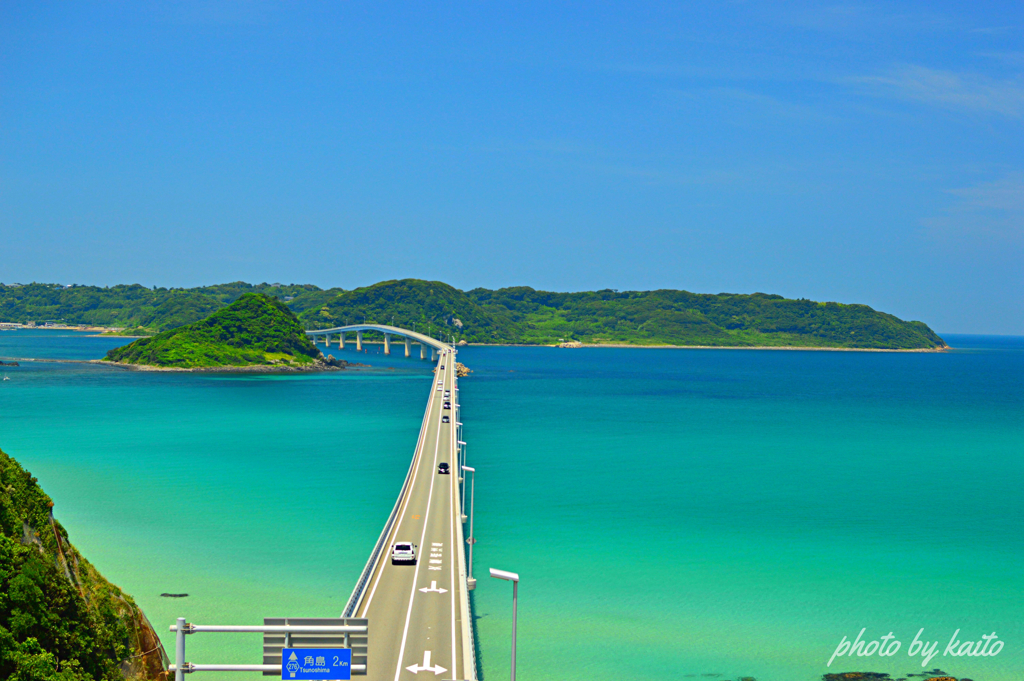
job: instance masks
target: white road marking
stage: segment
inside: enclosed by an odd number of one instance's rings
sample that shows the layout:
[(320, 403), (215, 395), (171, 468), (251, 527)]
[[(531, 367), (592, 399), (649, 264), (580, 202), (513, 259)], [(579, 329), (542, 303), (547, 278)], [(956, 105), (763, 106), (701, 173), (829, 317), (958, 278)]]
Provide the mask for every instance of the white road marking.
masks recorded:
[[(417, 445), (417, 452), (414, 454), (417, 459), (416, 467), (411, 484), (408, 490), (398, 521), (392, 529), (393, 533), (397, 533), (404, 519), (405, 513), (408, 508), (411, 495), (407, 494), (414, 488), (420, 469), (419, 460), (422, 454), (422, 450), (425, 443), (427, 428), (422, 429), (423, 435), (421, 440)], [(382, 564), (374, 581), (373, 587), (362, 608), (362, 616), (365, 617), (374, 596), (384, 570), (384, 566)], [(431, 394), (426, 411), (425, 424), (429, 424), (434, 401)]]
[[(399, 679), (402, 669), (402, 662), (404, 655), (416, 590), (415, 584), (418, 579), (419, 564), (417, 564), (409, 600), (409, 604), (401, 642), (398, 652), (398, 664), (396, 668), (395, 681)], [(420, 545), (425, 544), (425, 537), (431, 510), (432, 495), (435, 485), (431, 484), (429, 491), (426, 511), (421, 534)], [(441, 425), (439, 421), (435, 440), (433, 469), (437, 468)], [(429, 667), (429, 650), (425, 655), (425, 663)], [(442, 672), (434, 672), (438, 674)]]
[(417, 675), (421, 671), (428, 671), (434, 673), (435, 676), (447, 671), (447, 670), (439, 665), (431, 666), (431, 650), (424, 651), (423, 665), (416, 665), (416, 664), (406, 667), (407, 670)]
[(448, 592), (446, 589), (437, 587), (437, 581), (431, 581), (431, 587), (426, 587), (420, 588), (419, 591), (425, 593), (433, 592), (441, 594)]

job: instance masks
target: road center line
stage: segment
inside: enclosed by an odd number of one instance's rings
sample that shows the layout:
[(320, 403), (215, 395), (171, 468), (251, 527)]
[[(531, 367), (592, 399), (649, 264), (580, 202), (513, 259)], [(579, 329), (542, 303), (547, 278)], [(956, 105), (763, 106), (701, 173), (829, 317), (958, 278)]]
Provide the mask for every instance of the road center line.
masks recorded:
[[(432, 377), (430, 397), (428, 401), (426, 417), (424, 423), (423, 433), (414, 456), (416, 462), (413, 477), (407, 489), (398, 521), (393, 527), (389, 537), (388, 546), (392, 545), (402, 523), (411, 498), (411, 492), (414, 488), (420, 471), (422, 454), (426, 439), (426, 429), (429, 425), (435, 399), (436, 384)], [(382, 560), (383, 554), (378, 558), (379, 564), (379, 569), (370, 593), (362, 608), (362, 616), (365, 617), (369, 609), (372, 600), (385, 568), (386, 560)]]
[[(395, 677), (395, 681), (398, 681), (402, 671), (405, 649), (418, 580), (419, 570), (422, 564), (418, 559), (410, 593), (409, 604), (400, 647), (398, 651), (398, 660)], [(421, 535), (420, 546), (424, 546), (426, 532), (429, 522), (433, 490), (435, 486), (432, 481), (430, 486), (427, 505)], [(437, 431), (435, 440), (433, 470), (436, 470), (441, 428), (441, 420), (439, 417)], [(444, 355), (442, 357), (438, 364), (443, 361)]]

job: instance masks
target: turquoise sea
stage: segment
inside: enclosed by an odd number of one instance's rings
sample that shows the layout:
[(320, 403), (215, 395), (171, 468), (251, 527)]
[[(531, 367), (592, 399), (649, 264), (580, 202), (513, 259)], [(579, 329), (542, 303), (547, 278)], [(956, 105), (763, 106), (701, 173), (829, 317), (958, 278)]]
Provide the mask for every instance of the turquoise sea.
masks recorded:
[[(518, 672), (522, 679), (684, 679), (816, 681), (825, 673), (871, 671), (906, 677), (935, 669), (976, 681), (1021, 681), (1024, 670), (1024, 338), (945, 336), (957, 350), (937, 354), (641, 349), (465, 348), (458, 355), (475, 372), (460, 385), (469, 463), (477, 467), (475, 611), (483, 679), (508, 679), (511, 603), (510, 585), (484, 577), (489, 566), (520, 572)], [(429, 363), (369, 354), (360, 357), (375, 368), (311, 376), (237, 376), (130, 372), (82, 364), (22, 363), (0, 385), (0, 446), (38, 477), (77, 547), (109, 578), (134, 596), (160, 632), (181, 615), (197, 623), (258, 623), (266, 616), (338, 616), (394, 501), (409, 462), (430, 384)], [(0, 357), (93, 359), (124, 340), (66, 332), (18, 330), (0, 333)], [(259, 635), (190, 636), (188, 657), (194, 662), (259, 662)], [(892, 633), (902, 646), (895, 655), (829, 659), (844, 636), (853, 639), (864, 628), (867, 641)], [(956, 630), (963, 641), (995, 633), (1005, 645), (995, 657), (952, 657), (942, 652)], [(940, 653), (925, 665), (907, 653), (918, 630)], [(185, 599), (161, 598), (161, 592), (189, 593)]]

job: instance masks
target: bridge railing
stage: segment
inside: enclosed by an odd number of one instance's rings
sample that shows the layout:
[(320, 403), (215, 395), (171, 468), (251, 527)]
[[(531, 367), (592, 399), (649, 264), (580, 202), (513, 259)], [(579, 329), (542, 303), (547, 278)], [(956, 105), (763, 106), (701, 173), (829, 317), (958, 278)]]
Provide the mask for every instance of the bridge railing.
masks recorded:
[[(398, 516), (401, 504), (410, 486), (415, 470), (417, 458), (414, 455), (404, 482), (395, 504), (380, 536), (343, 611), (342, 617), (352, 617), (361, 600), (367, 584), (373, 573), (374, 567), (381, 553), (387, 545), (387, 539)], [(419, 452), (422, 440), (426, 431), (425, 425), (430, 405), (430, 400), (428, 400), (415, 450), (413, 451)], [(431, 390), (435, 389), (432, 381)]]

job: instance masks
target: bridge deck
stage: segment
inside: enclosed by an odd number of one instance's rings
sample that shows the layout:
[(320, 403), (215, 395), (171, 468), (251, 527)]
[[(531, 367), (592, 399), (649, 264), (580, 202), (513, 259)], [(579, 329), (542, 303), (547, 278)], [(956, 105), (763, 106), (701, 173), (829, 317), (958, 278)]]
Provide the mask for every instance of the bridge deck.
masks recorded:
[(443, 352), (451, 351), (452, 346), (448, 344), (424, 334), (398, 327), (380, 324), (356, 324), (327, 329), (309, 330), (305, 332), (307, 336), (315, 337), (362, 331), (372, 331), (409, 338), (411, 340)]
[[(367, 667), (368, 679), (395, 681), (417, 678), (476, 679), (466, 585), (459, 489), (455, 409), (443, 410), (443, 391), (451, 389), (453, 408), (456, 402), (453, 353), (442, 353), (438, 360), (437, 379), (433, 381), (411, 469), (411, 480), (396, 508), (397, 517), (376, 560), (369, 566), (365, 587), (353, 605), (352, 616), (369, 619), (371, 645)], [(410, 541), (418, 545), (416, 565), (391, 565), (391, 545), (398, 541)], [(438, 474), (438, 463), (448, 463), (452, 474)], [(442, 390), (437, 390), (437, 380), (444, 381)], [(442, 416), (448, 415), (451, 423), (442, 423)]]

